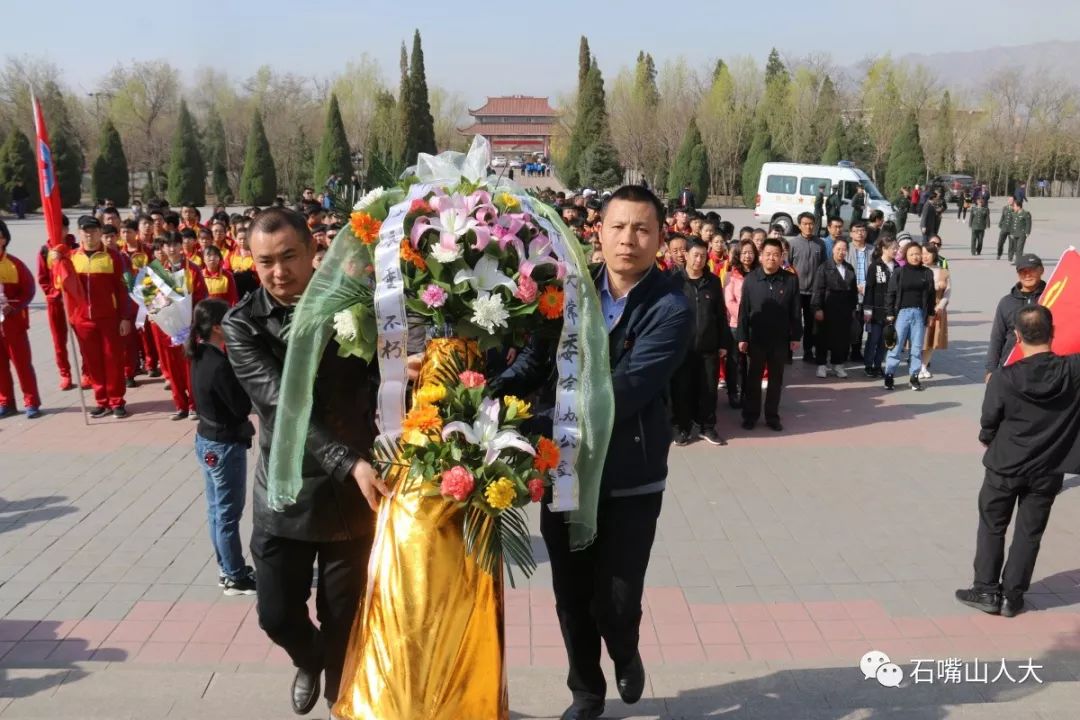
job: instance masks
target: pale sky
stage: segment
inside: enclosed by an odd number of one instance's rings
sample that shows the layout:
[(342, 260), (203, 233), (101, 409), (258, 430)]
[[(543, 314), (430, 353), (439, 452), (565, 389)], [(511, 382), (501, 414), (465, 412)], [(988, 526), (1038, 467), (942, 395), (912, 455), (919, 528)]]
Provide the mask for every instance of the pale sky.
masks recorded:
[(43, 55), (60, 66), (68, 84), (78, 91), (92, 91), (111, 66), (121, 61), (165, 59), (181, 70), (186, 84), (197, 66), (212, 65), (240, 81), (264, 63), (305, 76), (327, 76), (364, 52), (379, 61), (388, 84), (396, 85), (399, 46), (418, 27), (422, 33), (429, 82), (460, 93), (475, 107), (486, 95), (513, 94), (554, 95), (574, 87), (579, 36), (586, 33), (606, 79), (614, 76), (622, 65), (631, 65), (640, 49), (650, 51), (659, 64), (682, 53), (695, 67), (707, 68), (719, 57), (750, 55), (762, 63), (772, 46), (796, 56), (812, 52), (828, 52), (836, 65), (849, 66), (869, 55), (974, 50), (1047, 41), (1080, 39), (1080, 4), (1072, 0), (984, 0), (956, 3), (921, 0), (876, 0), (731, 2), (716, 0), (681, 0), (677, 2), (561, 0), (475, 3), (426, 0), (322, 0), (318, 2), (207, 0), (167, 3), (127, 0), (91, 3), (82, 0), (56, 0), (41, 4), (6, 0), (0, 9), (4, 30), (0, 44), (0, 55)]

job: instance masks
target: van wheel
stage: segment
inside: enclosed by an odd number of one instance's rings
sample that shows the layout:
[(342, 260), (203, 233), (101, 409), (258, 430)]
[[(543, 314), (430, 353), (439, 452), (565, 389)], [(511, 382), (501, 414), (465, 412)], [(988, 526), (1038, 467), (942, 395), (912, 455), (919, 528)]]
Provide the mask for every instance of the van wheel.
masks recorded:
[(784, 235), (787, 236), (791, 235), (795, 227), (791, 218), (786, 215), (779, 215), (772, 219), (771, 224), (780, 225), (783, 229)]

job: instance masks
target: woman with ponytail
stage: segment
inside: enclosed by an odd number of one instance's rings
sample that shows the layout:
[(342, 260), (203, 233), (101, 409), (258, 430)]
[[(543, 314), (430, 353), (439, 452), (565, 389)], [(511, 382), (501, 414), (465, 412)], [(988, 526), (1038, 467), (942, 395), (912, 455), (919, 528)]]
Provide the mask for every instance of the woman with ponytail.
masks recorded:
[(254, 571), (244, 562), (239, 530), (239, 524), (246, 498), (246, 455), (254, 435), (254, 428), (248, 417), (251, 411), (251, 402), (238, 381), (225, 354), (225, 339), (221, 326), (229, 305), (221, 299), (205, 299), (195, 306), (191, 330), (185, 348), (191, 363), (193, 393), (200, 414), (195, 441), (196, 456), (204, 475), (210, 534), (219, 568), (219, 584), (227, 595), (251, 595), (255, 593)]

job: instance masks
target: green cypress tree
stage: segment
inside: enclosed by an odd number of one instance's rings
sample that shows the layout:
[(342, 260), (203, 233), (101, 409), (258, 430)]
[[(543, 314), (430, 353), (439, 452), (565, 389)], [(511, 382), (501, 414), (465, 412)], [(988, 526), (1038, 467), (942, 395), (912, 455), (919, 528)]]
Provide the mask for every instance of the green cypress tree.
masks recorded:
[(171, 204), (178, 205), (185, 203), (192, 203), (198, 206), (205, 204), (206, 198), (206, 169), (199, 146), (198, 135), (193, 118), (184, 100), (181, 100), (177, 127), (173, 137), (168, 174), (168, 198)]
[(955, 170), (955, 138), (953, 128), (953, 112), (951, 106), (951, 94), (946, 90), (943, 95), (937, 114), (934, 133), (936, 156), (933, 161), (931, 170), (941, 173), (948, 173)]
[(111, 119), (106, 121), (101, 134), (98, 157), (93, 164), (91, 182), (91, 194), (94, 200), (108, 198), (114, 200), (119, 207), (129, 205), (129, 171), (120, 135)]
[(588, 78), (588, 74), (593, 63), (591, 52), (587, 37), (583, 35), (580, 39), (579, 46), (579, 56), (578, 61), (579, 65), (578, 82), (578, 94), (579, 98), (585, 87)]
[(620, 165), (617, 151), (608, 138), (600, 138), (586, 150), (581, 159), (579, 174), (582, 184), (600, 190), (607, 188), (613, 188), (621, 184), (623, 177), (623, 171)]
[(844, 153), (846, 149), (846, 143), (842, 121), (836, 120), (833, 131), (830, 135), (828, 143), (820, 161), (824, 165), (835, 165), (844, 159)]
[(274, 162), (260, 112), (256, 107), (253, 115), (252, 126), (249, 132), (242, 175), (240, 183), (239, 196), (242, 203), (249, 205), (267, 205), (273, 202), (277, 193), (277, 180)]
[(577, 187), (584, 185), (580, 172), (583, 157), (590, 146), (601, 138), (610, 139), (606, 109), (605, 95), (602, 74), (594, 61), (589, 71), (585, 86), (579, 98), (577, 117), (570, 139), (570, 146), (563, 164), (559, 169), (560, 177), (568, 187)]
[(53, 163), (57, 183), (60, 193), (62, 206), (68, 207), (76, 205), (81, 201), (83, 172), (85, 163), (85, 157), (66, 102), (62, 93), (56, 83), (50, 80), (44, 83), (40, 97), (43, 112), (49, 128)]
[(223, 121), (216, 107), (212, 105), (208, 112), (206, 134), (206, 161), (211, 173), (211, 189), (219, 202), (230, 202), (234, 195), (229, 184), (226, 139)]
[(780, 58), (778, 53), (775, 47), (773, 47), (768, 57), (765, 73), (766, 84), (778, 78), (789, 79), (788, 70)]
[(375, 108), (371, 124), (368, 142), (365, 151), (365, 185), (369, 188), (384, 186), (394, 183), (395, 169), (400, 171), (401, 167), (396, 149), (399, 125), (395, 122), (398, 112), (398, 104), (391, 92), (379, 91), (375, 98)]
[(895, 197), (899, 192), (900, 187), (921, 182), (925, 178), (926, 163), (920, 140), (918, 121), (914, 111), (909, 111), (891, 147), (885, 176), (884, 191), (887, 197)]
[(23, 132), (17, 128), (12, 130), (0, 150), (0, 186), (4, 188), (5, 197), (10, 199), (12, 191), (20, 179), (28, 193), (26, 211), (33, 211), (40, 207), (40, 194), (36, 158), (31, 142)]
[(351, 153), (342, 118), (339, 104), (336, 94), (331, 94), (326, 116), (325, 127), (314, 166), (314, 187), (322, 189), (331, 175), (338, 174), (347, 180), (352, 174)]
[[(700, 202), (704, 202), (709, 189), (708, 165), (706, 160), (704, 166), (704, 180), (702, 180), (702, 173), (701, 161), (705, 156), (703, 141), (695, 118), (691, 117), (689, 124), (668, 176), (668, 190), (669, 196), (674, 197), (679, 194), (685, 185), (689, 184)], [(697, 149), (701, 150), (700, 156), (695, 160), (695, 153)]]
[(774, 154), (772, 147), (770, 134), (765, 119), (759, 116), (755, 122), (755, 129), (750, 148), (743, 166), (742, 179), (743, 196), (744, 202), (750, 208), (754, 207), (762, 167), (764, 163), (773, 160)]
[(411, 104), (409, 84), (409, 63), (406, 45), (402, 42), (400, 50), (400, 80), (396, 111), (397, 122), (393, 142), (395, 165), (404, 168), (409, 164), (406, 153), (411, 122), (410, 111)]
[[(296, 170), (294, 174), (292, 186), (288, 189), (292, 197), (299, 197), (304, 187), (322, 187), (314, 183), (313, 174), (315, 165), (314, 152), (310, 143), (302, 127), (298, 127), (296, 135), (291, 144), (296, 162)], [(346, 175), (346, 180), (351, 175)]]
[(409, 91), (408, 128), (405, 159), (408, 165), (415, 164), (419, 152), (433, 154), (437, 153), (434, 132), (434, 120), (431, 113), (420, 32), (416, 30), (414, 34), (408, 86)]

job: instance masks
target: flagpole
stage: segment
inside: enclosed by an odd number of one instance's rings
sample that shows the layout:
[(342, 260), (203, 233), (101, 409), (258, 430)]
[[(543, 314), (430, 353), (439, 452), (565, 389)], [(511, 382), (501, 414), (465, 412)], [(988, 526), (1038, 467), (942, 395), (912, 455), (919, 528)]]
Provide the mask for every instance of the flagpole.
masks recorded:
[(89, 420), (88, 409), (85, 397), (85, 393), (82, 382), (82, 374), (80, 362), (80, 357), (75, 338), (74, 327), (71, 326), (69, 336), (69, 343), (71, 352), (72, 362), (74, 365), (79, 397), (84, 423), (87, 427), (91, 425)]

